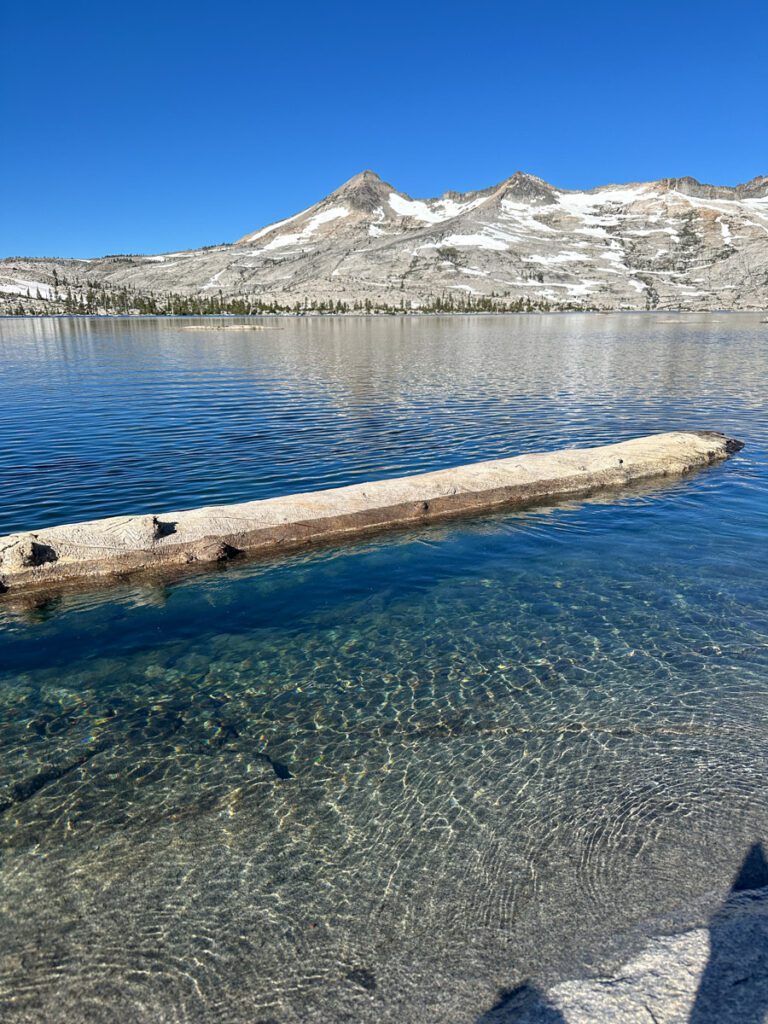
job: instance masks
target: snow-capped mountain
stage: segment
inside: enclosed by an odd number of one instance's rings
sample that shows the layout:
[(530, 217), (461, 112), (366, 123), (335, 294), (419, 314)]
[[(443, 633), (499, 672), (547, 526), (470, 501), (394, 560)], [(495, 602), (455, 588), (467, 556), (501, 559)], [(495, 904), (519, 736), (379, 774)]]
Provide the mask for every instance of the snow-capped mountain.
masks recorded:
[(308, 300), (358, 302), (368, 299), (375, 305), (418, 307), (439, 296), (455, 298), (494, 296), (507, 301), (525, 299), (558, 307), (581, 305), (606, 309), (768, 308), (768, 176), (734, 187), (704, 185), (691, 178), (598, 187), (588, 191), (563, 190), (520, 172), (490, 189), (421, 200), (398, 191), (371, 171), (363, 171), (306, 211), (248, 233), (233, 244), (154, 256), (106, 257), (92, 260), (8, 259), (0, 261), (0, 295), (7, 307), (29, 298), (38, 310), (62, 300), (62, 280), (70, 290), (131, 288), (142, 294), (218, 295), (294, 304)]

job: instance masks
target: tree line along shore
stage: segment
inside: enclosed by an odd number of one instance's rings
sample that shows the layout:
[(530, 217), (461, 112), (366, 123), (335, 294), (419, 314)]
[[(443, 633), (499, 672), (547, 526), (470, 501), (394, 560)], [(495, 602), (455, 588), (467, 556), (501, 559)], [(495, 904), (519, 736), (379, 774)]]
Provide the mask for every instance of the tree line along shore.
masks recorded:
[(140, 291), (130, 286), (113, 287), (102, 283), (69, 282), (54, 271), (54, 280), (46, 296), (39, 289), (29, 288), (27, 295), (0, 295), (0, 313), (11, 316), (70, 315), (136, 315), (177, 316), (301, 314), (334, 314), (477, 313), (566, 312), (597, 312), (597, 307), (576, 303), (553, 303), (547, 300), (492, 293), (488, 295), (458, 294), (450, 290), (416, 301), (402, 296), (399, 301), (383, 302), (369, 297), (353, 299), (302, 297), (292, 301), (249, 294), (227, 296), (220, 291), (206, 295)]

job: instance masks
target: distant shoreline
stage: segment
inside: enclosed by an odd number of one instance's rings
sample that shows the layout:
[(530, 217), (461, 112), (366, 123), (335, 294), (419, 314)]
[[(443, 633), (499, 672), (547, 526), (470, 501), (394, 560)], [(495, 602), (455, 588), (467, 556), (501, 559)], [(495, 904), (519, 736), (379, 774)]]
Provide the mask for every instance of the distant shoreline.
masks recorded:
[(73, 320), (118, 320), (122, 319), (139, 320), (218, 320), (355, 318), (364, 319), (409, 317), (465, 317), (546, 316), (595, 315), (599, 316), (636, 315), (655, 317), (689, 315), (731, 315), (768, 316), (768, 307), (749, 309), (711, 309), (683, 308), (644, 310), (638, 309), (530, 310), (508, 311), (481, 311), (383, 310), (335, 312), (326, 311), (280, 312), (242, 314), (226, 313), (204, 314), (142, 313), (60, 313), (47, 312), (35, 313), (0, 313), (0, 320), (62, 319)]

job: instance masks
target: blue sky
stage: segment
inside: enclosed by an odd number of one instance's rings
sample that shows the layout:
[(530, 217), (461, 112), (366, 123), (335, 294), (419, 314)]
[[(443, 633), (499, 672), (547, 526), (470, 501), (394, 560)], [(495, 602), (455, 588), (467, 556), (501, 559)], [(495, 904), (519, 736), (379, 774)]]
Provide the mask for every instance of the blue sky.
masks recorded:
[(248, 3), (232, 0), (218, 5), (168, 0), (119, 3), (36, 0), (35, 5), (8, 4), (3, 17), (0, 91), (0, 255), (95, 255), (113, 252), (165, 251), (229, 240), (311, 204), (358, 171), (370, 167), (401, 190), (417, 196), (488, 186), (522, 168), (566, 188), (689, 174), (709, 182), (734, 184), (768, 172), (768, 3), (754, 2), (513, 2)]

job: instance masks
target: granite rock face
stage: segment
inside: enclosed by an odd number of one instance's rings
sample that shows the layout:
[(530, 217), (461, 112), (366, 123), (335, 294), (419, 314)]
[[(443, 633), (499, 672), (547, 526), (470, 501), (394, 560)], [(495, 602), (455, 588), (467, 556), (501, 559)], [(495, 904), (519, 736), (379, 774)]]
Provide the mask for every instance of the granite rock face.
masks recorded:
[(525, 299), (559, 308), (578, 306), (601, 309), (768, 309), (768, 176), (733, 187), (705, 185), (692, 178), (664, 179), (656, 182), (604, 186), (588, 191), (565, 191), (520, 171), (492, 188), (462, 194), (450, 192), (437, 199), (415, 200), (365, 170), (309, 209), (244, 236), (233, 244), (154, 256), (113, 256), (90, 260), (8, 258), (0, 261), (0, 310), (12, 310), (21, 300), (28, 312), (61, 310), (65, 281), (73, 295), (84, 297), (89, 287), (130, 288), (141, 294), (175, 294), (275, 301), (292, 306), (306, 301), (362, 302), (415, 310), (441, 296), (457, 301), (492, 296), (507, 303)]

